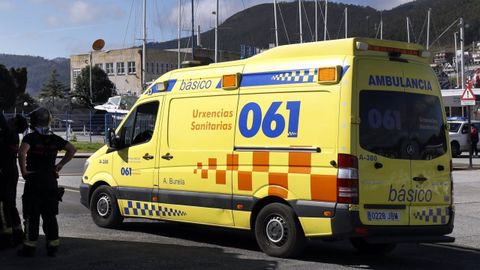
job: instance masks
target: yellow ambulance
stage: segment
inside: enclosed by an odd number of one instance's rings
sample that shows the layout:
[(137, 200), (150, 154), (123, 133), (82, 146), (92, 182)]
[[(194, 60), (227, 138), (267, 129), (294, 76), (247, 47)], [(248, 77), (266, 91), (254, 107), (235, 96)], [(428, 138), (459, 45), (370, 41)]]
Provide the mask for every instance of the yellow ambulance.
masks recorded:
[(259, 247), (270, 256), (291, 257), (302, 251), (307, 239), (350, 239), (354, 247), (363, 252), (385, 253), (393, 249), (398, 242), (450, 242), (455, 239), (446, 235), (453, 231), (454, 213), (452, 191), (451, 158), (447, 128), (438, 82), (434, 73), (429, 66), (430, 54), (419, 45), (390, 41), (361, 38), (280, 46), (244, 60), (174, 70), (161, 76), (142, 95), (116, 130), (109, 133), (109, 143), (95, 153), (87, 160), (80, 188), (82, 203), (90, 209), (94, 222), (101, 227), (116, 227), (126, 218), (144, 218), (245, 229), (254, 232)]

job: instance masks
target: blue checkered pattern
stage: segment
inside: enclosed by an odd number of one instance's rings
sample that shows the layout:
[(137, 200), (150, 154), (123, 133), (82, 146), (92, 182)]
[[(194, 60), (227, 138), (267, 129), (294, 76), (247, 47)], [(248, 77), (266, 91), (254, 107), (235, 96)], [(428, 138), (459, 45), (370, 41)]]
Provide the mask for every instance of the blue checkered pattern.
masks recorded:
[(296, 70), (278, 74), (273, 75), (271, 79), (275, 81), (279, 81), (298, 82), (313, 82), (315, 79), (318, 72), (318, 69), (305, 69), (301, 70)]
[(450, 213), (448, 208), (432, 208), (424, 210), (415, 212), (413, 216), (416, 219), (424, 221), (427, 223), (442, 224), (446, 224)]
[(128, 215), (147, 217), (164, 217), (181, 216), (185, 216), (188, 214), (183, 211), (171, 208), (160, 206), (159, 204), (146, 202), (141, 202), (127, 201), (127, 205), (124, 209), (125, 214)]

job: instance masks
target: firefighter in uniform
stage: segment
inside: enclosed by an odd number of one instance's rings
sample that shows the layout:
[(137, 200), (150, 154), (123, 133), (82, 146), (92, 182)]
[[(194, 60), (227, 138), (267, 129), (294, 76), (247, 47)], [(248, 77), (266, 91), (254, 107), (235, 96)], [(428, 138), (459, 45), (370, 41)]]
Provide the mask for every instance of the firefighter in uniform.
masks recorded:
[(0, 181), (2, 181), (2, 200), (0, 203), (0, 214), (3, 234), (2, 235), (1, 247), (5, 248), (6, 247), (15, 246), (21, 243), (23, 239), (23, 234), (20, 219), (16, 205), (16, 198), (18, 178), (17, 156), (19, 143), (18, 133), (24, 133), (28, 126), (26, 118), (20, 115), (16, 115), (15, 117), (8, 120), (7, 124), (7, 128), (4, 133), (3, 142), (0, 147), (2, 168), (0, 175)]
[[(66, 163), (72, 159), (76, 151), (75, 147), (70, 143), (62, 138), (52, 133), (50, 129), (51, 115), (47, 109), (40, 108), (30, 114), (31, 127), (34, 131), (28, 134), (23, 138), (19, 151), (19, 162), (21, 173), (25, 181), (24, 193), (22, 198), (25, 229), (25, 238), (23, 246), (17, 253), (21, 256), (34, 256), (39, 234), (40, 215), (43, 221), (43, 228), (46, 239), (47, 256), (55, 256), (60, 242), (58, 226), (56, 216), (58, 212), (59, 192), (57, 180), (58, 173)], [(56, 157), (59, 150), (66, 150), (65, 156), (56, 164)]]

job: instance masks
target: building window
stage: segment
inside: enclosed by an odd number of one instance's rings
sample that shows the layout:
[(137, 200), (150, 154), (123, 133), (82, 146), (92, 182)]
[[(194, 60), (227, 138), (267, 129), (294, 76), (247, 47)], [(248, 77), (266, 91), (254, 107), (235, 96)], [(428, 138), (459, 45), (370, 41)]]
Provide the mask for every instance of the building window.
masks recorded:
[(98, 63), (94, 65), (96, 66), (95, 67), (99, 68), (103, 70), (104, 70), (103, 63)]
[(149, 64), (147, 61), (146, 66), (146, 71), (148, 74), (149, 70), (150, 62)]
[(160, 72), (161, 70), (161, 74), (163, 74), (165, 72), (164, 69), (164, 65), (162, 62), (160, 65), (161, 67)]
[(109, 75), (113, 75), (114, 73), (114, 68), (113, 63), (106, 63), (105, 70), (106, 68), (105, 72)]
[(136, 73), (136, 69), (135, 62), (131, 61), (127, 63), (128, 68), (128, 72), (129, 74), (133, 74)]
[(73, 69), (72, 71), (72, 75), (73, 81), (76, 81), (76, 79), (81, 73), (81, 69)]
[(117, 74), (125, 74), (125, 71), (124, 62), (117, 62), (116, 65)]
[(76, 80), (79, 75), (80, 77), (81, 72), (81, 69), (73, 69), (72, 72), (72, 90), (76, 88)]
[(159, 64), (157, 61), (156, 66), (156, 74), (160, 74), (159, 69)]

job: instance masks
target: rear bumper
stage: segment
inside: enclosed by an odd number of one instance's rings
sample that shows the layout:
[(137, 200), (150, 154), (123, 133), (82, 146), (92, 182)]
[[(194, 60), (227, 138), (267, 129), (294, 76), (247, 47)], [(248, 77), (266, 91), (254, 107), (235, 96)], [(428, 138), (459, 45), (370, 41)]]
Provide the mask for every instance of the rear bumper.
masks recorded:
[(455, 238), (446, 236), (445, 235), (449, 234), (453, 231), (454, 213), (452, 208), (450, 212), (451, 216), (449, 222), (445, 225), (419, 226), (374, 226), (364, 225), (361, 223), (359, 215), (357, 211), (350, 211), (348, 205), (344, 204), (337, 204), (335, 215), (332, 219), (332, 234), (334, 238), (341, 238), (360, 237), (365, 238), (366, 242), (377, 243), (408, 242), (425, 243), (453, 242)]

